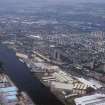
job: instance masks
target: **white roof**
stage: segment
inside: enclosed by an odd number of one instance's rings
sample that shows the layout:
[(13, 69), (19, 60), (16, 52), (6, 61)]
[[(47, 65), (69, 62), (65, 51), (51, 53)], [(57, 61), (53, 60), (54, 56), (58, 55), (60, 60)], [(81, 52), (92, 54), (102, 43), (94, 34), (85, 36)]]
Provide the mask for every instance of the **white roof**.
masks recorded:
[(73, 89), (73, 85), (71, 84), (64, 83), (56, 82), (52, 82), (51, 85), (58, 89), (59, 89), (72, 90)]
[(105, 105), (105, 95), (101, 94), (93, 94), (95, 95), (86, 96), (78, 98), (75, 99), (75, 101), (76, 105), (80, 105), (78, 104), (83, 105)]
[(0, 92), (8, 92), (17, 91), (17, 88), (15, 87), (8, 87), (6, 88), (0, 88)]
[(26, 59), (28, 58), (28, 56), (22, 53), (18, 53), (17, 51), (16, 56), (18, 57)]
[(89, 81), (83, 78), (76, 77), (77, 80), (78, 78), (78, 80), (86, 85), (87, 85), (95, 89), (101, 88), (102, 87), (99, 83), (99, 85), (92, 81)]
[(16, 101), (17, 99), (18, 98), (14, 95), (12, 96), (7, 96), (6, 99), (10, 101), (11, 100)]
[(11, 91), (13, 92), (8, 92), (4, 94), (11, 95), (17, 95), (17, 91)]

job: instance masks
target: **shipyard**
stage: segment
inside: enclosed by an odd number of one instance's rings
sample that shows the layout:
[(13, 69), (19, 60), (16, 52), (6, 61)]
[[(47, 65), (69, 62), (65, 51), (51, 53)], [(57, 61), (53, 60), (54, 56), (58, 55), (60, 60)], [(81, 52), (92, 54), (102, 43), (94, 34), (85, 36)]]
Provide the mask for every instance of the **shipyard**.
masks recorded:
[(103, 0), (41, 0), (0, 0), (0, 104), (7, 105), (105, 105), (105, 1)]

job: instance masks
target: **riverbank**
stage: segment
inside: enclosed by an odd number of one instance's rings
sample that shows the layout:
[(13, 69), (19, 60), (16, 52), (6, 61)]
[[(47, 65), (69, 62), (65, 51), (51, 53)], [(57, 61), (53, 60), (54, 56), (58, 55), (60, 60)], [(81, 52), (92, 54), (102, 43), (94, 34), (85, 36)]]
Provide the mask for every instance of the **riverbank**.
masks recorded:
[(33, 78), (31, 74), (26, 65), (26, 64), (20, 62), (17, 58), (15, 53), (11, 50), (3, 46), (0, 46), (0, 59), (4, 62), (5, 66), (5, 70), (8, 75), (9, 75), (12, 80), (20, 90), (26, 91), (33, 100), (37, 105), (63, 105), (62, 102), (61, 102), (51, 93), (50, 89), (44, 86), (37, 78)]

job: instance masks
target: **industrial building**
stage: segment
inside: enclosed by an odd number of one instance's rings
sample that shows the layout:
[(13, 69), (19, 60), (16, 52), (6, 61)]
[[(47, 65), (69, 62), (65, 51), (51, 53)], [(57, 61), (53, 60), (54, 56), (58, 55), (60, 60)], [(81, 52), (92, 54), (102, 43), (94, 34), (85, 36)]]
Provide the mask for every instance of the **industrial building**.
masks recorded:
[(78, 98), (75, 99), (75, 101), (76, 105), (105, 105), (105, 94), (95, 94), (93, 95), (85, 96)]
[(27, 94), (24, 92), (19, 91), (19, 90), (14, 84), (8, 76), (9, 75), (5, 74), (1, 69), (0, 74), (0, 105), (35, 105)]

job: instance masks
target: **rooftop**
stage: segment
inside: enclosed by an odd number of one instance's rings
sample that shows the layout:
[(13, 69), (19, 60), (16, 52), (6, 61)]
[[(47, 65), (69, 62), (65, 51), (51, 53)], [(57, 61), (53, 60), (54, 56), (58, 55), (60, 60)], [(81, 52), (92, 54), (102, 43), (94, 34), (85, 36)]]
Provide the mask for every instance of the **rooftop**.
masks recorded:
[(101, 94), (93, 94), (95, 95), (83, 96), (85, 97), (76, 98), (75, 101), (76, 105), (105, 105), (105, 95)]

